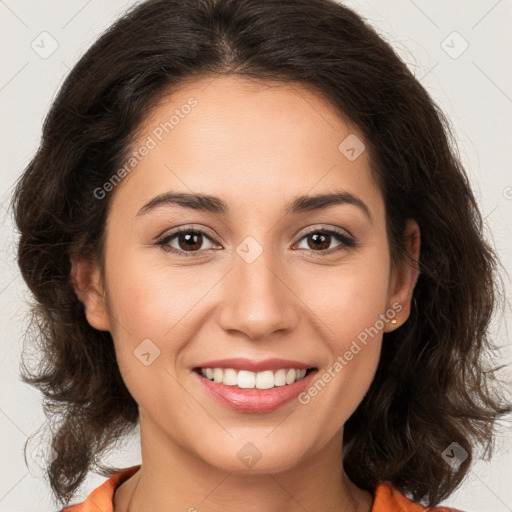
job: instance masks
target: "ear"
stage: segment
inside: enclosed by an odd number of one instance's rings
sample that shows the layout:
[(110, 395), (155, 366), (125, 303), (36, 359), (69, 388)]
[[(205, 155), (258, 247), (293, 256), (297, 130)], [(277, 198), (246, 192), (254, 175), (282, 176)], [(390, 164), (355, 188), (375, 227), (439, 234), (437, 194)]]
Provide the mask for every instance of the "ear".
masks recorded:
[(84, 305), (86, 318), (90, 325), (95, 328), (102, 331), (110, 331), (110, 319), (107, 306), (105, 293), (101, 278), (100, 270), (97, 264), (89, 259), (72, 256), (71, 259), (72, 266), (71, 273), (71, 282), (79, 299)]
[[(395, 303), (396, 317), (396, 324), (387, 323), (384, 332), (390, 332), (406, 322), (410, 314), (413, 291), (420, 273), (418, 266), (420, 251), (420, 245), (421, 235), (419, 226), (415, 220), (409, 219), (406, 224), (402, 239), (402, 242), (408, 254), (416, 263), (411, 263), (407, 257), (402, 261), (393, 265), (390, 278), (388, 302), (388, 307), (391, 308)], [(399, 303), (401, 309), (397, 308)]]

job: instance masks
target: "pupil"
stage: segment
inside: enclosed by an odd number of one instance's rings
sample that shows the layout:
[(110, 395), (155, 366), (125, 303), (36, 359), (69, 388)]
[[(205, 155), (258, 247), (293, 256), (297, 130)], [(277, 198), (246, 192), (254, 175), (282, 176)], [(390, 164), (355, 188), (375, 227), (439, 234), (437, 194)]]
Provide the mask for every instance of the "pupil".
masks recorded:
[(195, 233), (195, 231), (193, 234), (189, 233), (180, 235), (180, 245), (183, 240), (185, 243), (185, 250), (189, 250), (198, 249), (201, 247), (201, 241), (197, 242), (196, 240), (194, 243), (194, 238), (197, 238), (203, 236), (199, 233)]
[(330, 236), (331, 235), (320, 234), (322, 233), (319, 233), (311, 235), (311, 238), (317, 243), (320, 239), (324, 241), (322, 242), (321, 240), (319, 244), (313, 244), (313, 246), (312, 247), (310, 243), (310, 248), (316, 248), (325, 249), (329, 247), (330, 243), (328, 241), (326, 244), (325, 240), (327, 240)]

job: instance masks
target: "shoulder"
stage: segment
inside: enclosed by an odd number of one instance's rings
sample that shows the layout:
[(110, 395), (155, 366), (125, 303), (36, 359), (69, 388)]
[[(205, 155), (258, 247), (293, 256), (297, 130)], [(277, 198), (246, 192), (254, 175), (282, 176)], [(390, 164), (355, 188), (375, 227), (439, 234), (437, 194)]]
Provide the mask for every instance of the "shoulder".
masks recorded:
[(136, 465), (122, 470), (116, 473), (89, 494), (85, 501), (68, 506), (62, 509), (60, 512), (113, 512), (113, 499), (115, 491), (120, 485), (137, 471), (140, 467), (140, 465)]
[(420, 504), (410, 500), (389, 482), (383, 482), (378, 484), (375, 490), (375, 497), (373, 506), (370, 512), (464, 512), (457, 509), (444, 507), (445, 506), (431, 507), (425, 508)]

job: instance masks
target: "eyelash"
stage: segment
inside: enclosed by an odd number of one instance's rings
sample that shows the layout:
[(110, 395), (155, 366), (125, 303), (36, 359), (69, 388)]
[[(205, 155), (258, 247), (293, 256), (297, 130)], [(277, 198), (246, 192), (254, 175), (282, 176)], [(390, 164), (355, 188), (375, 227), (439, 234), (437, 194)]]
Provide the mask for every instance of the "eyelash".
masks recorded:
[[(311, 253), (319, 253), (329, 255), (344, 249), (357, 247), (358, 245), (354, 237), (348, 235), (344, 232), (333, 229), (320, 229), (316, 228), (306, 232), (299, 240), (300, 241), (310, 235), (320, 233), (334, 236), (335, 239), (340, 242), (339, 246), (334, 248), (323, 250), (301, 249)], [(212, 242), (214, 242), (210, 236), (201, 229), (180, 228), (165, 236), (157, 241), (156, 245), (160, 246), (163, 251), (175, 253), (180, 257), (190, 258), (199, 257), (207, 250), (191, 251), (183, 251), (168, 246), (169, 242), (181, 233), (191, 233), (200, 234), (206, 237)]]

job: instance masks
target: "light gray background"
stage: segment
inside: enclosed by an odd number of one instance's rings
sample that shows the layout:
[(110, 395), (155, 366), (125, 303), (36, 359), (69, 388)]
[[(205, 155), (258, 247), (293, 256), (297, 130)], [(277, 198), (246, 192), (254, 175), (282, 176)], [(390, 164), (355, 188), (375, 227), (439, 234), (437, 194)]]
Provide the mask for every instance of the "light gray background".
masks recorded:
[[(35, 445), (29, 456), (29, 468), (24, 464), (22, 444), (44, 421), (39, 393), (20, 382), (18, 368), (26, 317), (28, 292), (15, 264), (15, 236), (7, 205), (14, 183), (38, 147), (43, 119), (55, 94), (69, 70), (100, 33), (135, 1), (63, 0), (0, 0), (1, 67), (0, 88), (2, 163), (0, 170), (0, 227), (2, 239), (0, 250), (0, 321), (2, 328), (0, 351), (0, 432), (2, 441), (0, 456), (0, 512), (37, 511), (42, 512), (56, 510), (38, 463), (42, 454)], [(361, 13), (391, 43), (451, 119), (463, 161), (469, 173), (486, 222), (506, 268), (510, 270), (512, 261), (511, 233), (512, 203), (511, 145), (512, 141), (512, 84), (510, 52), (512, 48), (512, 0), (350, 0), (345, 3)], [(491, 462), (477, 462), (460, 489), (445, 502), (467, 512), (512, 512), (512, 474), (511, 436), (509, 432), (500, 435), (496, 452)], [(112, 453), (108, 459), (122, 468), (139, 462), (138, 439), (133, 438), (121, 449)], [(511, 322), (508, 309), (504, 317), (495, 321), (494, 329), (500, 343), (505, 346), (501, 358), (511, 362), (507, 323)], [(105, 478), (94, 474), (85, 481), (81, 495), (82, 499)], [(47, 56), (56, 44), (58, 48)]]

